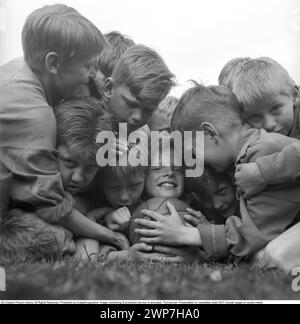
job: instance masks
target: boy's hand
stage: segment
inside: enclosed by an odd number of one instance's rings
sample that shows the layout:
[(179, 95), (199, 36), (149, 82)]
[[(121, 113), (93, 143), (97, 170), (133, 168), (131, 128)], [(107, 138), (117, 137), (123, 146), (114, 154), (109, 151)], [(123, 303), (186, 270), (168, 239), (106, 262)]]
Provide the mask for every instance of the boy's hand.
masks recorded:
[(175, 208), (171, 203), (167, 202), (168, 207), (171, 215), (169, 216), (163, 216), (155, 212), (145, 210), (141, 212), (146, 216), (150, 217), (155, 221), (149, 221), (141, 219), (137, 219), (135, 222), (143, 227), (148, 229), (136, 229), (136, 233), (142, 236), (142, 241), (148, 244), (160, 244), (165, 245), (178, 246), (182, 245), (183, 240), (186, 235), (186, 231), (187, 227), (184, 225), (182, 220), (177, 212)]
[(210, 224), (210, 223), (206, 218), (200, 211), (198, 212), (192, 209), (187, 209), (187, 213), (189, 214), (184, 215), (184, 218), (187, 223), (193, 227), (197, 227), (200, 225), (206, 224)]
[(235, 182), (239, 192), (244, 199), (248, 199), (256, 195), (266, 188), (267, 184), (266, 184), (256, 163), (250, 163), (248, 164), (242, 164), (237, 166), (235, 176)]
[(131, 213), (127, 207), (124, 207), (110, 213), (106, 215), (105, 220), (105, 222), (108, 228), (114, 231), (118, 231), (122, 232), (127, 230), (128, 228), (131, 217)]
[(121, 157), (126, 153), (128, 153), (129, 149), (128, 143), (125, 139), (119, 138), (117, 138), (115, 144), (115, 145), (110, 147), (110, 152), (117, 155), (117, 156)]
[(87, 218), (94, 221), (94, 222), (98, 222), (104, 219), (105, 216), (113, 210), (112, 208), (108, 207), (104, 207), (102, 208), (96, 209), (92, 211), (87, 214)]
[(178, 262), (190, 263), (194, 263), (199, 262), (200, 259), (194, 248), (175, 248), (164, 246), (155, 246), (153, 251), (163, 254), (167, 255), (170, 257), (177, 258), (177, 260), (181, 260)]
[(114, 246), (120, 250), (128, 250), (130, 248), (130, 244), (128, 240), (125, 235), (124, 235), (120, 233), (115, 233), (114, 231), (114, 236), (112, 244)]
[(176, 252), (177, 250), (169, 248), (165, 254), (165, 250), (161, 246), (161, 252), (159, 251), (159, 247), (157, 247), (154, 251), (154, 247), (151, 246), (144, 243), (140, 243), (133, 246), (128, 250), (128, 257), (133, 261), (146, 261), (164, 263), (181, 263), (186, 262), (187, 258), (183, 256), (183, 252)]

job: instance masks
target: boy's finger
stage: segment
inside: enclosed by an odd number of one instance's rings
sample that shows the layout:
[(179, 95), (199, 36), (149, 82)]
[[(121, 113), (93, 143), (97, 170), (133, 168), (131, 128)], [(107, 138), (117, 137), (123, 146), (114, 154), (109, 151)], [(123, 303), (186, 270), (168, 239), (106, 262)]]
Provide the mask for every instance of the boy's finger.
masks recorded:
[(198, 212), (192, 209), (187, 209), (187, 211), (190, 215), (196, 217), (196, 218), (200, 218), (204, 215), (200, 212)]
[(153, 247), (145, 243), (139, 243), (135, 245), (134, 244), (134, 248), (138, 251), (141, 251), (148, 252), (153, 250)]
[(141, 241), (144, 243), (152, 245), (161, 243), (161, 239), (156, 237), (154, 238), (149, 238), (143, 237), (145, 238), (141, 238)]
[(156, 229), (158, 228), (158, 224), (157, 222), (149, 221), (141, 219), (136, 219), (135, 222), (136, 223), (139, 225), (152, 229)]
[(199, 220), (197, 220), (192, 216), (188, 215), (184, 215), (184, 219), (192, 225), (194, 226), (198, 226), (197, 225), (199, 222)]
[(244, 165), (241, 164), (237, 165), (236, 170), (236, 172), (242, 171), (241, 170), (243, 166)]
[(176, 263), (184, 263), (185, 261), (183, 257), (166, 257), (164, 258), (163, 258), (162, 262), (165, 263), (173, 264)]
[(167, 204), (167, 206), (171, 214), (171, 215), (176, 214), (177, 214), (177, 211), (175, 207), (168, 201)]
[(148, 216), (157, 221), (162, 221), (164, 218), (159, 214), (155, 212), (148, 210), (142, 210), (142, 214), (146, 216)]
[(156, 246), (155, 245), (154, 250), (157, 252), (170, 255), (175, 256), (179, 256), (181, 254), (179, 250), (174, 248), (163, 246)]
[(159, 234), (157, 230), (150, 230), (140, 229), (136, 229), (135, 232), (136, 233), (143, 237), (157, 237)]
[(113, 231), (115, 231), (115, 232), (120, 230), (120, 226), (116, 224), (111, 224), (107, 226), (109, 227), (108, 228)]

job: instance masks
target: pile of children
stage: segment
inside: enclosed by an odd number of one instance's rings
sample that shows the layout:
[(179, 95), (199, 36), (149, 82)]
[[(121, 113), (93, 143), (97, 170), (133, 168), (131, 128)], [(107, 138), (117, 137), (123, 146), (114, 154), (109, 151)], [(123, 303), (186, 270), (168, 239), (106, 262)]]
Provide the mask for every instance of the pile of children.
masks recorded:
[[(27, 18), (22, 35), (24, 58), (14, 60), (0, 67), (0, 263), (4, 265), (19, 262), (57, 259), (69, 255), (79, 259), (113, 260), (142, 259), (164, 262), (203, 262), (205, 256), (219, 261), (231, 258), (252, 262), (260, 268), (278, 267), (287, 271), (300, 264), (300, 189), (299, 178), (300, 144), (299, 91), (295, 83), (283, 67), (271, 58), (237, 58), (228, 63), (221, 72), (218, 86), (205, 86), (196, 84), (179, 99), (167, 96), (174, 85), (174, 76), (158, 53), (143, 45), (139, 45), (116, 31), (103, 36), (96, 26), (72, 8), (62, 5), (50, 5), (37, 10)], [(173, 160), (166, 164), (160, 156), (158, 166), (121, 166), (100, 168), (96, 161), (97, 150), (102, 146), (96, 140), (100, 132), (117, 131), (119, 123), (126, 123), (130, 132), (138, 130), (148, 136), (150, 131), (159, 131), (167, 137), (174, 131), (204, 131), (205, 151), (205, 172), (200, 178), (184, 178), (184, 167), (178, 167)], [(142, 202), (154, 197), (183, 199), (194, 209), (187, 209), (184, 223), (175, 208), (169, 203), (170, 217), (163, 217), (154, 211), (142, 210), (144, 217), (134, 220), (137, 226), (136, 233), (142, 237), (141, 243), (130, 246), (128, 232), (133, 212)], [(130, 153), (126, 144), (119, 140), (113, 148), (121, 157)]]

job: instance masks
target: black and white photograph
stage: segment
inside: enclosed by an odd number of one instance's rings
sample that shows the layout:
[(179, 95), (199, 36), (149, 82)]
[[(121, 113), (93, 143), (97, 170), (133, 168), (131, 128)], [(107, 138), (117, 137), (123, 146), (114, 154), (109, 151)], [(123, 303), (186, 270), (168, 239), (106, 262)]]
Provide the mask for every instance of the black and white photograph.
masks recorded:
[[(255, 303), (300, 303), (300, 3), (296, 0), (62, 0), (0, 0), (0, 304), (25, 303), (74, 303), (115, 304), (97, 312), (98, 319), (198, 319), (200, 315), (198, 304)], [(117, 304), (149, 304), (142, 312), (119, 310)], [(167, 305), (174, 303), (194, 306), (183, 311)], [(160, 311), (156, 305), (166, 305)]]

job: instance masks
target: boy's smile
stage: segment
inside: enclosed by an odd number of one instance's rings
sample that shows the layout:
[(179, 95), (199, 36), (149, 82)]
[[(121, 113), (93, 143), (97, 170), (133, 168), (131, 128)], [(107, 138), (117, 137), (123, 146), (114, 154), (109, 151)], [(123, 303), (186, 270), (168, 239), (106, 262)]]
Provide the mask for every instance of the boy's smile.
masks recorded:
[(183, 194), (184, 188), (184, 178), (181, 167), (180, 169), (164, 167), (159, 167), (155, 168), (152, 168), (148, 177), (146, 181), (146, 190), (147, 196), (152, 197), (179, 198)]

